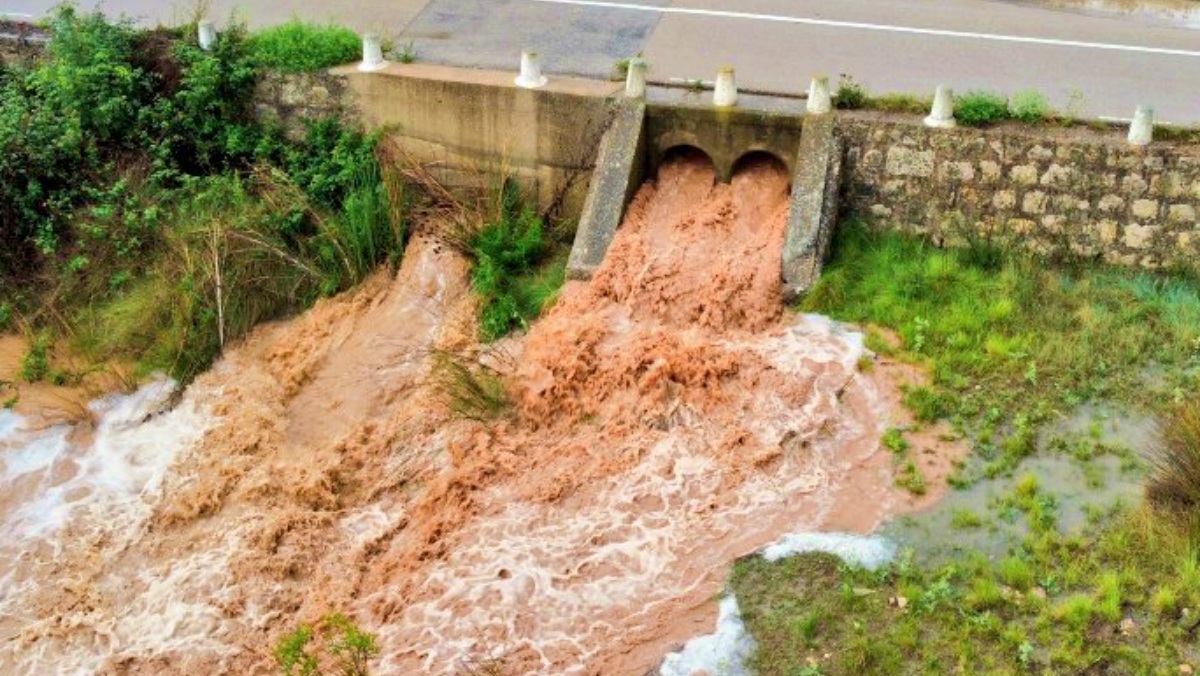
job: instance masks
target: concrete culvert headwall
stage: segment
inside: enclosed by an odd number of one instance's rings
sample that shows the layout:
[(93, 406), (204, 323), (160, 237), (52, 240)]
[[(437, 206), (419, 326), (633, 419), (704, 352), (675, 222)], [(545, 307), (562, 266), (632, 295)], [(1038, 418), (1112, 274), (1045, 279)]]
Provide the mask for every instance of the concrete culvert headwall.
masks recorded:
[(702, 161), (715, 169), (715, 164), (711, 156), (703, 150), (695, 146), (689, 145), (677, 145), (667, 149), (663, 152), (661, 160), (656, 165), (660, 167), (663, 165), (679, 159), (687, 159), (695, 161)]
[(763, 150), (753, 150), (744, 154), (735, 161), (732, 167), (732, 176), (736, 176), (750, 168), (756, 166), (768, 165), (776, 168), (781, 172), (791, 176), (791, 172), (788, 163), (776, 154), (772, 152)]

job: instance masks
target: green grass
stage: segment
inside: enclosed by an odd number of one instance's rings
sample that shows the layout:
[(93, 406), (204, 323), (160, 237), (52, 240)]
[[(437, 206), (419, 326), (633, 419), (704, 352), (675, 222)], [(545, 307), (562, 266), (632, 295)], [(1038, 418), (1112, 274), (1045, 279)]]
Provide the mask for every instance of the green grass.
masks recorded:
[(338, 26), (308, 23), (298, 20), (293, 21), (257, 32), (250, 38), (249, 45), (253, 56), (261, 66), (281, 72), (290, 73), (313, 72), (357, 61), (361, 55), (361, 40), (353, 30)]
[[(884, 570), (870, 571), (847, 566), (829, 555), (803, 555), (771, 563), (755, 556), (737, 562), (731, 581), (748, 628), (758, 644), (752, 666), (759, 675), (792, 674), (816, 667), (823, 674), (992, 674), (1043, 673), (1175, 674), (1180, 663), (1194, 663), (1200, 653), (1193, 634), (1196, 618), (1182, 610), (1200, 602), (1200, 561), (1185, 532), (1147, 511), (1124, 515), (1085, 535), (1063, 536), (1055, 525), (1032, 526), (1028, 538), (1008, 556), (995, 561), (974, 554), (929, 569), (914, 565), (906, 554)], [(1119, 630), (1125, 617), (1136, 618), (1137, 630), (1128, 636)], [(820, 617), (819, 630), (810, 632), (806, 628), (811, 617)], [(903, 609), (893, 599), (906, 598)], [(1032, 496), (1046, 497), (1039, 488)]]
[(1002, 95), (984, 91), (972, 91), (956, 97), (954, 112), (955, 118), (961, 123), (968, 126), (984, 126), (1009, 119), (1010, 115), (1007, 98)]
[[(1107, 400), (1132, 406), (1155, 407), (1196, 389), (1200, 370), (1200, 287), (1191, 279), (1092, 265), (1059, 267), (982, 242), (961, 250), (942, 250), (905, 234), (877, 231), (858, 221), (842, 225), (829, 267), (800, 307), (861, 325), (886, 328), (901, 338), (897, 356), (929, 366), (931, 385), (906, 389), (903, 400), (923, 422), (946, 417), (975, 440), (981, 465), (978, 476), (1004, 474), (1035, 450), (1037, 429), (1047, 421), (1090, 400)], [(1153, 363), (1166, 375), (1160, 383), (1148, 383), (1143, 373)], [(882, 348), (884, 342), (867, 331), (870, 344)]]
[[(1154, 459), (1148, 501), (1140, 507), (1097, 510), (1082, 530), (1068, 532), (1059, 525), (1060, 502), (1049, 485), (1033, 473), (1020, 474), (1007, 492), (991, 498), (985, 514), (960, 509), (951, 514), (950, 527), (962, 531), (1000, 522), (1018, 525), (1021, 536), (999, 557), (960, 553), (920, 566), (911, 551), (880, 572), (849, 567), (826, 555), (806, 555), (771, 563), (755, 556), (738, 562), (731, 581), (749, 631), (760, 645), (752, 666), (760, 674), (986, 674), (1057, 673), (1176, 674), (1180, 664), (1200, 662), (1200, 615), (1192, 610), (1200, 604), (1200, 501), (1195, 500), (1200, 453), (1200, 405), (1163, 406), (1163, 402), (1194, 401), (1200, 367), (1200, 294), (1195, 279), (1082, 264), (1059, 266), (977, 241), (963, 251), (940, 250), (910, 236), (873, 231), (862, 223), (850, 223), (839, 235), (830, 267), (802, 308), (867, 326), (868, 344), (929, 368), (931, 384), (907, 389), (903, 400), (922, 420), (948, 418), (973, 441), (977, 451), (971, 479), (1014, 473), (1023, 459), (1037, 452), (1040, 428), (1085, 402), (1102, 400), (1163, 415), (1166, 443)], [(1048, 447), (1087, 465), (1103, 454), (1128, 459), (1132, 452), (1102, 443), (1102, 429), (1096, 426), (1078, 439), (1052, 441)], [(907, 443), (899, 430), (888, 430), (882, 443), (896, 455), (899, 484), (915, 481)], [(809, 617), (820, 617), (819, 631), (802, 633)], [(901, 345), (893, 348), (883, 337), (884, 329), (899, 336)], [(1154, 380), (1144, 375), (1154, 365)]]

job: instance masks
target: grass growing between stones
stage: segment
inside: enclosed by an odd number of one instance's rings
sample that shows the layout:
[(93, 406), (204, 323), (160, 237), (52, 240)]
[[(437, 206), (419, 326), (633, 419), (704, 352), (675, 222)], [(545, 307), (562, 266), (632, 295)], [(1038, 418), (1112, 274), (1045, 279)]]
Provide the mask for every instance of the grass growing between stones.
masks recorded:
[[(947, 418), (974, 440), (978, 458), (957, 479), (963, 482), (1010, 473), (1020, 461), (1035, 451), (1038, 428), (1089, 401), (1107, 401), (1148, 410), (1188, 398), (1200, 385), (1200, 287), (1195, 280), (1085, 264), (1056, 268), (1038, 259), (980, 244), (961, 250), (943, 250), (904, 234), (877, 232), (861, 222), (843, 226), (830, 266), (801, 307), (868, 327), (868, 346), (929, 367), (932, 386), (910, 388), (903, 399), (922, 423)], [(888, 331), (898, 336), (900, 345), (894, 348), (882, 335)]]

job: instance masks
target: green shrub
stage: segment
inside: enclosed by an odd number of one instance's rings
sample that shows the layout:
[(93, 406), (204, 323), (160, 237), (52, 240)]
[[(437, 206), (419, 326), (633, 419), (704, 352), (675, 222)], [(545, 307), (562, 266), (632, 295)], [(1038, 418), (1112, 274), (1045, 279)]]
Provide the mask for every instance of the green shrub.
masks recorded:
[(1009, 115), (1008, 103), (1005, 97), (994, 93), (983, 91), (973, 91), (956, 98), (954, 115), (960, 123), (970, 126), (983, 126), (1006, 120)]
[(298, 20), (293, 20), (287, 23), (264, 30), (253, 35), (250, 40), (250, 47), (255, 59), (261, 66), (281, 72), (290, 73), (313, 72), (356, 61), (361, 57), (361, 41), (356, 33), (344, 27), (308, 23)]
[(868, 102), (869, 95), (865, 87), (848, 75), (842, 74), (839, 78), (838, 87), (834, 96), (835, 105), (839, 109), (859, 109), (865, 107)]
[(43, 331), (33, 337), (21, 363), (21, 375), (26, 382), (34, 383), (44, 380), (50, 373), (50, 359), (51, 337), (48, 332)]
[(544, 260), (548, 250), (541, 219), (527, 205), (523, 205), (515, 184), (506, 183), (502, 190), (501, 205), (496, 221), (482, 227), (472, 240), (471, 246), (475, 259), (472, 280), (473, 289), (483, 300), (480, 312), (480, 333), (486, 341), (496, 340), (515, 328), (527, 325), (553, 298), (564, 277), (562, 270), (553, 267), (548, 271), (539, 271), (536, 266)]
[[(321, 619), (319, 632), (305, 624), (283, 636), (276, 645), (274, 655), (284, 676), (320, 676), (324, 673), (336, 674), (340, 676), (369, 676), (369, 660), (380, 654), (376, 637), (362, 630), (345, 616), (339, 613)], [(332, 664), (333, 671), (323, 672), (321, 668), (322, 664)]]
[(1008, 103), (1008, 113), (1014, 119), (1028, 123), (1033, 123), (1042, 121), (1050, 115), (1051, 109), (1045, 96), (1038, 91), (1025, 91), (1013, 94)]

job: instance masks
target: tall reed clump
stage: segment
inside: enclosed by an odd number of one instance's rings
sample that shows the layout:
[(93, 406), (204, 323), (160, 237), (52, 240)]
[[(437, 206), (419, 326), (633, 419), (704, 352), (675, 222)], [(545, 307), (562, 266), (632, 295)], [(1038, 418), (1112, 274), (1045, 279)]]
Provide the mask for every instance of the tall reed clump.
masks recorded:
[(1149, 455), (1151, 470), (1146, 482), (1146, 497), (1152, 505), (1188, 516), (1190, 520), (1200, 524), (1200, 404), (1192, 401), (1179, 406), (1160, 423), (1161, 443), (1152, 450)]
[(498, 371), (465, 356), (442, 350), (434, 350), (432, 354), (431, 380), (444, 403), (454, 416), (477, 421), (486, 421), (505, 416), (512, 411), (512, 403)]

